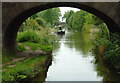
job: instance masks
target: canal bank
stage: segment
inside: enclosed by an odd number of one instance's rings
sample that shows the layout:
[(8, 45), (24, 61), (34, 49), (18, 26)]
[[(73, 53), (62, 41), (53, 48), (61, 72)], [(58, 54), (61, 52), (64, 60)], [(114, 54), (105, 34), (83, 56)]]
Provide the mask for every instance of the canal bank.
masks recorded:
[(111, 33), (110, 39), (106, 39), (102, 38), (97, 39), (94, 44), (96, 44), (93, 46), (95, 46), (93, 51), (94, 51), (97, 62), (100, 62), (100, 64), (104, 64), (109, 70), (115, 73), (116, 73), (117, 77), (119, 77), (120, 79), (120, 50), (119, 52), (120, 48), (120, 34), (118, 33)]
[(5, 83), (3, 82), (7, 82), (11, 81), (9, 82), (15, 81), (13, 82), (18, 82), (25, 81), (23, 82), (28, 81), (32, 81), (33, 78), (43, 73), (44, 72), (46, 72), (49, 66), (50, 64), (51, 66), (52, 56), (52, 51), (48, 52), (46, 53), (48, 54), (45, 54), (37, 56), (34, 55), (27, 57), (22, 60), (20, 60), (16, 62), (4, 65), (2, 68), (3, 70), (5, 67), (6, 71), (2, 71), (2, 82)]
[(51, 63), (52, 59), (52, 50), (53, 46), (52, 42), (54, 41), (55, 37), (54, 35), (50, 35), (51, 31), (51, 29), (46, 28), (39, 31), (31, 30), (32, 29), (22, 32), (18, 32), (17, 40), (17, 44), (16, 49), (17, 50), (15, 55), (3, 54), (2, 61), (2, 63), (4, 64), (0, 65), (1, 71), (0, 69), (0, 73), (2, 76), (2, 83), (10, 81), (12, 82), (27, 81), (32, 81), (33, 78), (41, 74), (46, 71)]

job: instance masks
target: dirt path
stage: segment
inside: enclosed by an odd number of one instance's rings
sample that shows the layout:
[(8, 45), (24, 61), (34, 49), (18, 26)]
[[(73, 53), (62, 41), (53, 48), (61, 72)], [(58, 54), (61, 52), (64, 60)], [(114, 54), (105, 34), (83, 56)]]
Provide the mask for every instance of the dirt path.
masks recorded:
[[(43, 55), (48, 53), (41, 50), (40, 49), (39, 47), (37, 50), (33, 51), (32, 52), (31, 48), (20, 43), (18, 43), (18, 45), (22, 45), (28, 50), (26, 50), (22, 52), (17, 52), (16, 55), (17, 56), (21, 58), (16, 58), (13, 60), (7, 63), (0, 65), (0, 67), (7, 65), (9, 66), (7, 67), (15, 67), (17, 65), (9, 65), (9, 64), (17, 62), (21, 60), (24, 60), (25, 58), (38, 56)], [(8, 69), (3, 69), (1, 70), (0, 71), (6, 71)]]
[(4, 64), (0, 65), (0, 67), (5, 65), (17, 62), (21, 60), (23, 60), (27, 57), (22, 57), (20, 58), (15, 58), (14, 60)]
[[(22, 60), (23, 60), (27, 57), (22, 57), (20, 58), (15, 58), (14, 60), (4, 64), (0, 65), (0, 67), (5, 66), (6, 65), (8, 65), (8, 66), (9, 67), (13, 67), (17, 65), (9, 65), (8, 64), (14, 63), (19, 61)], [(8, 69), (4, 69), (0, 70), (0, 73), (2, 71), (6, 71)]]

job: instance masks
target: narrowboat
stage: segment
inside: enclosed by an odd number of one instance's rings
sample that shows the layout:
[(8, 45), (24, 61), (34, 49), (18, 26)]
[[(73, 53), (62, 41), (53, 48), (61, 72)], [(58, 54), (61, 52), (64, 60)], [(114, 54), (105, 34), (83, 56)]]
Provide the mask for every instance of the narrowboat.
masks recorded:
[(63, 27), (63, 30), (60, 26), (59, 29), (57, 32), (59, 34), (65, 34), (65, 29)]

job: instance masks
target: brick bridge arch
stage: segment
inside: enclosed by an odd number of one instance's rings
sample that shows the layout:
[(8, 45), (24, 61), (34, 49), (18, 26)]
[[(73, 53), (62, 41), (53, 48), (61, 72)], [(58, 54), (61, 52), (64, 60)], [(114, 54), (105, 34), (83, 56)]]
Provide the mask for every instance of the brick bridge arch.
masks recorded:
[(100, 2), (68, 2), (36, 2), (10, 2), (3, 2), (2, 5), (2, 32), (3, 38), (2, 36), (3, 44), (3, 51), (5, 51), (7, 53), (14, 53), (16, 52), (16, 48), (17, 42), (16, 43), (17, 34), (19, 27), (28, 17), (34, 14), (43, 10), (55, 7), (60, 7), (64, 6), (69, 7), (73, 7), (77, 8), (82, 9), (91, 13), (101, 18), (107, 25), (110, 32), (120, 32), (120, 21), (119, 23), (120, 14), (118, 9), (120, 9), (120, 3), (118, 2)]

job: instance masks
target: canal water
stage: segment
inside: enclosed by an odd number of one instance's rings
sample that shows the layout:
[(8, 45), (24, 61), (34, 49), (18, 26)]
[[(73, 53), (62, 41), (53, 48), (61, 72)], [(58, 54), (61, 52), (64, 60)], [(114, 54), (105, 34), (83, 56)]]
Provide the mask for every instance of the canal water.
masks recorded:
[[(90, 33), (80, 32), (70, 32), (66, 31), (65, 35), (57, 35), (58, 41), (54, 41), (57, 43), (52, 53), (53, 57), (52, 64), (49, 66), (48, 71), (43, 72), (40, 76), (38, 76), (33, 80), (36, 81), (43, 81), (41, 82), (47, 81), (45, 82), (52, 81), (99, 81), (104, 83), (106, 81), (118, 81), (113, 83), (119, 83), (120, 79), (120, 75), (119, 77), (115, 72), (111, 70), (102, 62), (101, 57), (99, 57), (99, 55), (95, 55), (92, 51), (94, 39), (95, 39), (95, 35)], [(99, 60), (98, 60), (99, 58), (101, 59)], [(98, 57), (98, 59), (96, 58)]]
[(91, 51), (92, 47), (91, 43), (93, 39), (93, 38), (89, 33), (75, 32), (66, 32), (65, 35), (57, 35), (57, 37), (59, 40), (59, 46), (54, 50), (53, 51), (53, 59), (52, 64), (49, 68), (47, 74), (46, 81), (101, 81), (102, 79), (102, 77), (98, 76), (97, 73), (94, 62), (94, 57)]

